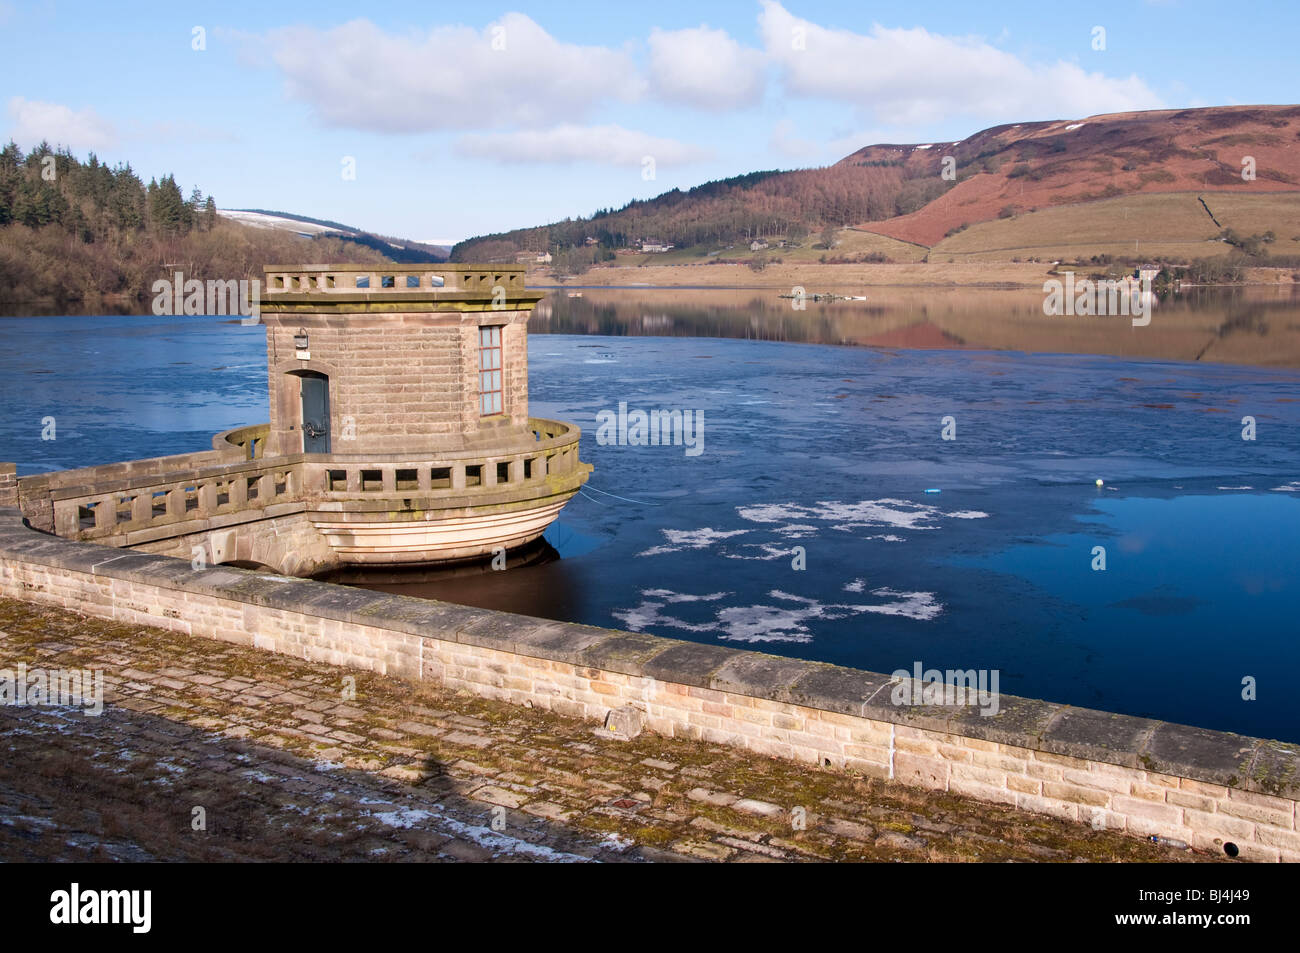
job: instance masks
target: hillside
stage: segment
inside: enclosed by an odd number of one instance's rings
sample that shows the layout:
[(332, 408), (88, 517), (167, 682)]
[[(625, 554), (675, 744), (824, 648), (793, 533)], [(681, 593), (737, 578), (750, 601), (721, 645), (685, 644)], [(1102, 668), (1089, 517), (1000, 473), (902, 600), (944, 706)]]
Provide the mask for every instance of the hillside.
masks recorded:
[(92, 154), (84, 161), (44, 144), (25, 155), (13, 142), (0, 151), (0, 313), (21, 314), (68, 310), (141, 311), (153, 281), (176, 270), (198, 279), (261, 278), (264, 264), (279, 261), (328, 261), (378, 264), (402, 255), (422, 254), (421, 260), (440, 260), (432, 251), (402, 247), (369, 233), (339, 234), (329, 228), (314, 237), (303, 237), (298, 231), (249, 226), (219, 216), (214, 198), (194, 188), (187, 199), (171, 174), (145, 183), (128, 164), (109, 167)]
[[(956, 143), (887, 144), (864, 147), (827, 168), (751, 174), (639, 201), (586, 218), (468, 240), (453, 248), (453, 259), (500, 258), (526, 250), (557, 249), (561, 267), (604, 261), (646, 237), (675, 244), (671, 260), (690, 261), (711, 255), (747, 258), (751, 238), (781, 239), (794, 246), (779, 253), (794, 258), (853, 258), (847, 247), (867, 244), (840, 229), (847, 226), (901, 243), (893, 256), (884, 241), (855, 260), (916, 260), (917, 253), (934, 261), (986, 255), (1007, 260), (1020, 255), (1141, 254), (1143, 243), (1162, 243), (1150, 252), (1193, 258), (1228, 254), (1233, 248), (1216, 238), (1225, 227), (1247, 236), (1276, 233), (1275, 255), (1300, 252), (1298, 205), (1278, 193), (1300, 193), (1300, 106), (1250, 106), (1127, 113), (991, 127)], [(1253, 157), (1255, 179), (1242, 180), (1243, 157)], [(949, 155), (956, 178), (942, 176)], [(1140, 197), (1137, 205), (1114, 202), (1121, 197)], [(628, 264), (660, 258), (619, 259)]]
[(331, 237), (366, 247), (381, 253), (393, 261), (404, 264), (431, 263), (446, 262), (451, 247), (418, 242), (370, 232), (351, 226), (292, 213), (259, 209), (226, 210), (218, 208), (217, 215), (246, 226), (289, 232), (304, 238)]
[[(906, 177), (939, 177), (945, 154), (954, 157), (959, 179), (944, 194), (912, 213), (871, 222), (872, 232), (933, 247), (955, 228), (1033, 210), (1128, 195), (1162, 193), (1258, 193), (1300, 191), (1300, 106), (1216, 107), (1211, 108), (1102, 115), (1080, 120), (1021, 124), (990, 128), (958, 143), (867, 147), (840, 161), (839, 166), (897, 162)], [(1255, 180), (1242, 180), (1242, 159), (1248, 155), (1255, 159)]]

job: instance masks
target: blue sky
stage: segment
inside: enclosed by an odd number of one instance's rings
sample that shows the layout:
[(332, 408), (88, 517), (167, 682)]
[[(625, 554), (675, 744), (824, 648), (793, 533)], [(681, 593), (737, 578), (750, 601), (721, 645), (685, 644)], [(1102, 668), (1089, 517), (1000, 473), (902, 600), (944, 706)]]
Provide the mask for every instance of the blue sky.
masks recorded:
[[(0, 0), (0, 136), (29, 148), (42, 138), (131, 165), (146, 179), (172, 172), (185, 190), (197, 184), (223, 207), (287, 210), (413, 239), (452, 239), (580, 215), (711, 179), (762, 169), (824, 165), (872, 142), (950, 142), (1000, 122), (1068, 118), (1129, 109), (1296, 102), (1300, 5), (1288, 0), (1239, 5), (1181, 0), (1100, 3), (846, 2), (755, 0), (751, 2), (377, 3), (372, 6), (326, 2), (161, 4)], [(345, 156), (355, 160), (355, 178), (345, 178)], [(1094, 49), (1097, 26), (1105, 29), (1103, 49)]]

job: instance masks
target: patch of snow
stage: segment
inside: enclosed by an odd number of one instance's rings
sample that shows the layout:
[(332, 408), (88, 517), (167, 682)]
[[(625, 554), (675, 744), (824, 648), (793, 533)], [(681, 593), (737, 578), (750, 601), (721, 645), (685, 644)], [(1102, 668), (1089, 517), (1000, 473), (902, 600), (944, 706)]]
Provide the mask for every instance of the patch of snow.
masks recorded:
[(442, 814), (437, 814), (421, 809), (400, 809), (396, 811), (370, 814), (385, 825), (402, 829), (410, 829), (418, 823), (432, 821), (431, 828), (440, 832), (471, 841), (497, 854), (525, 856), (534, 860), (575, 863), (589, 862), (589, 858), (559, 851), (484, 828), (464, 823)]
[(616, 832), (611, 832), (604, 837), (601, 842), (601, 846), (618, 852), (622, 852), (633, 846), (634, 842), (625, 838)]
[(253, 769), (248, 769), (241, 772), (242, 775), (252, 780), (258, 781), (262, 783), (273, 783), (282, 779), (270, 774)]
[(345, 234), (339, 229), (258, 212), (217, 209), (217, 215), (252, 227), (291, 231), (310, 236), (325, 234)]

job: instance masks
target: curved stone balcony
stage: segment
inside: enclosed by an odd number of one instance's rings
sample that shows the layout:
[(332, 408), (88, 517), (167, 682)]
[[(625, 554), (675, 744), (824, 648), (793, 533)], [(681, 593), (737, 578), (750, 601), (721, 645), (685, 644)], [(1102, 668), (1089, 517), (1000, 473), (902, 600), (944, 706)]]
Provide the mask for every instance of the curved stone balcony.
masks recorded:
[[(465, 450), (424, 454), (293, 454), (267, 457), (262, 454), (269, 424), (237, 428), (215, 435), (212, 451), (119, 463), (21, 478), (19, 485), (20, 504), (30, 525), (61, 537), (184, 555), (195, 540), (220, 531), (228, 534), (212, 544), (213, 562), (240, 560), (258, 541), (229, 537), (228, 531), (267, 521), (308, 521), (335, 557), (309, 559), (312, 570), (338, 565), (424, 564), (474, 557), (521, 545), (539, 536), (586, 480), (592, 468), (578, 460), (580, 429), (561, 422), (530, 417), (524, 437)], [(302, 563), (289, 567), (252, 559), (282, 571), (303, 571)]]

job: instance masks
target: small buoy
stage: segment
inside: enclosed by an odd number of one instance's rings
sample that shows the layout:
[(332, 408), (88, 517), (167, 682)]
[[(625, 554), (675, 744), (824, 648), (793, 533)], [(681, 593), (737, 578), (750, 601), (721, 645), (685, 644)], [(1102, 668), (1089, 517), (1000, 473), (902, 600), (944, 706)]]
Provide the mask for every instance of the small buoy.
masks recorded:
[(941, 490), (936, 488), (927, 488), (924, 492), (928, 494), (936, 494), (941, 492)]
[(1098, 478), (1095, 482), (1096, 486), (1101, 487), (1102, 487), (1104, 482), (1102, 479)]

